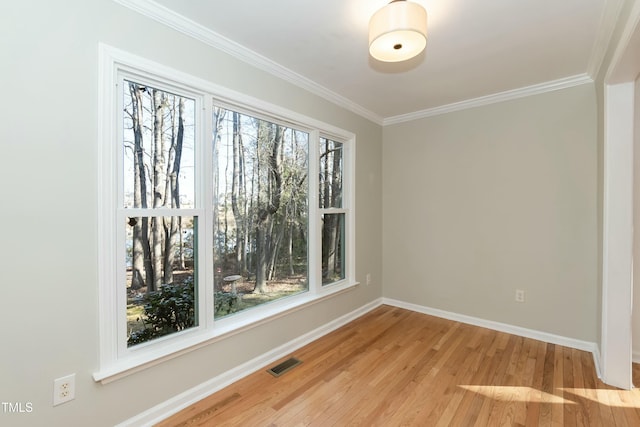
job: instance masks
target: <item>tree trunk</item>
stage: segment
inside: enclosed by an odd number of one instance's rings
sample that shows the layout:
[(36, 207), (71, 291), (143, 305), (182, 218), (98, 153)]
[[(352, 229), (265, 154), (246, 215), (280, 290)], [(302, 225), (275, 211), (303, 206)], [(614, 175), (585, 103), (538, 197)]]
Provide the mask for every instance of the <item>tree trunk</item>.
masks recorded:
[[(224, 197), (223, 208), (223, 222), (224, 228), (223, 237), (224, 235), (223, 244), (224, 248), (222, 254), (221, 254), (224, 260), (224, 264), (225, 264), (223, 268), (227, 268), (226, 264), (228, 248), (229, 245), (228, 240), (228, 185), (227, 177), (228, 177), (229, 162), (227, 161), (225, 165), (224, 180), (224, 192), (223, 199)], [(229, 148), (227, 144), (226, 149), (226, 159), (229, 160)]]
[[(342, 188), (341, 175), (342, 153), (341, 144), (328, 139), (324, 139), (325, 144), (323, 156), (323, 174), (324, 178), (323, 187), (323, 208), (337, 208), (342, 206)], [(322, 271), (323, 279), (333, 280), (337, 276), (340, 271), (341, 266), (340, 247), (340, 237), (341, 225), (340, 216), (336, 214), (325, 214), (323, 220), (322, 249)]]
[(232, 201), (232, 209), (236, 224), (235, 268), (241, 271), (242, 262), (245, 251), (244, 245), (245, 241), (244, 230), (245, 232), (245, 219), (240, 208), (240, 204), (245, 204), (245, 196), (243, 192), (244, 184), (243, 158), (242, 131), (239, 113), (233, 112), (233, 152), (232, 189), (231, 193)]
[(173, 248), (176, 234), (175, 231), (177, 228), (175, 216), (168, 218), (163, 218), (162, 222), (163, 224), (164, 234), (163, 269), (163, 283), (168, 284), (173, 283), (174, 279), (173, 274), (173, 267), (175, 260), (175, 255)]
[(266, 247), (266, 228), (268, 225), (268, 215), (264, 220), (259, 223), (256, 232), (256, 284), (254, 288), (254, 293), (266, 293), (267, 291), (266, 285), (267, 265), (266, 258), (267, 260)]
[[(334, 215), (325, 214), (323, 220), (322, 249), (322, 275), (323, 279), (331, 278), (334, 274), (334, 266), (335, 264), (333, 259), (334, 253), (333, 249), (335, 245), (333, 229), (335, 228), (334, 221)], [(332, 188), (331, 184), (332, 176), (330, 165), (330, 141), (325, 138), (325, 153), (323, 173), (324, 178), (323, 189), (323, 208), (328, 208), (332, 207), (332, 197), (331, 192)]]
[[(147, 179), (144, 158), (143, 134), (142, 129), (143, 119), (142, 96), (144, 89), (133, 83), (129, 83), (129, 88), (132, 104), (132, 123), (134, 138), (134, 150), (133, 154), (134, 166), (134, 208), (147, 208)], [(148, 234), (148, 221), (140, 218), (130, 218), (128, 224), (133, 225), (132, 240), (132, 280), (131, 285), (134, 290), (153, 282), (153, 270), (149, 260), (150, 252)]]
[[(282, 179), (279, 154), (281, 149), (283, 138), (283, 132), (281, 126), (277, 125), (269, 125), (264, 122), (261, 122), (259, 134), (270, 139), (272, 144), (270, 153), (268, 157), (267, 180), (267, 195), (264, 207), (259, 209), (257, 220), (257, 237), (256, 242), (257, 246), (256, 275), (256, 283), (255, 292), (260, 293), (266, 292), (267, 269), (267, 263), (270, 256), (268, 243), (272, 237), (266, 233), (271, 227), (272, 216), (277, 212), (280, 206), (282, 187)], [(271, 139), (272, 131), (271, 126), (275, 126), (275, 135)]]
[[(333, 156), (331, 175), (331, 207), (342, 207), (342, 174), (341, 170), (342, 160), (342, 149), (338, 149), (335, 142), (332, 142)], [(330, 231), (332, 235), (330, 244), (331, 252), (330, 262), (331, 268), (333, 274), (340, 273), (342, 266), (340, 265), (341, 259), (340, 253), (341, 215), (332, 215), (333, 218)], [(338, 145), (342, 147), (342, 143)]]
[(293, 254), (293, 237), (294, 231), (293, 222), (292, 222), (289, 227), (288, 232), (287, 248), (287, 252), (289, 267), (289, 273), (292, 277), (295, 274)]
[[(180, 208), (180, 188), (179, 175), (183, 148), (184, 130), (184, 98), (180, 98), (178, 106), (178, 127), (174, 161), (172, 185), (172, 197), (175, 208)], [(184, 254), (184, 247), (182, 223), (182, 217), (178, 217), (175, 232), (179, 239), (179, 265), (182, 270), (186, 269)]]
[[(165, 95), (159, 90), (153, 89), (153, 112), (154, 116), (153, 139), (153, 207), (158, 208), (164, 205), (166, 184), (165, 167), (164, 136), (163, 132), (164, 124)], [(163, 280), (163, 275), (159, 273), (163, 270), (163, 228), (161, 218), (155, 217), (151, 219), (152, 231), (152, 250), (153, 254), (152, 258), (153, 268), (155, 273), (153, 285), (153, 290), (157, 290), (161, 287)]]
[[(172, 130), (171, 146), (167, 163), (167, 182), (164, 205), (173, 208), (180, 208), (179, 180), (184, 134), (184, 121), (183, 117), (184, 109), (184, 99), (180, 96), (177, 107), (174, 99), (174, 104), (171, 110)], [(165, 246), (163, 254), (164, 258), (163, 283), (174, 283), (173, 271), (176, 254), (173, 247), (176, 241), (177, 235), (179, 230), (177, 218), (173, 215), (172, 217), (163, 219), (165, 234), (164, 238)]]
[(154, 269), (152, 261), (151, 244), (149, 237), (150, 218), (146, 217), (142, 217), (141, 222), (142, 223), (140, 235), (143, 249), (144, 259), (144, 266), (147, 290), (147, 292), (151, 292), (155, 290), (155, 276)]
[(179, 240), (179, 265), (181, 270), (186, 270), (185, 253), (184, 248), (185, 244), (183, 232), (182, 221), (182, 217), (178, 217), (178, 228), (177, 233)]
[(322, 242), (322, 259), (323, 279), (331, 279), (335, 274), (335, 248), (336, 240), (335, 242), (336, 235), (335, 231), (336, 227), (335, 223), (336, 215), (326, 214), (325, 213), (324, 218)]
[[(259, 180), (257, 176), (257, 169), (259, 169), (259, 163), (255, 157), (254, 161), (256, 165), (252, 168), (251, 179), (251, 193), (249, 197), (249, 201), (247, 215), (248, 220), (246, 224), (246, 233), (247, 239), (250, 234), (250, 230), (254, 230), (255, 226), (255, 220), (253, 215), (249, 216), (249, 212), (253, 213), (256, 205), (256, 198), (260, 199), (256, 192), (256, 187), (259, 194)], [(246, 271), (248, 272), (256, 263), (254, 254), (257, 254), (257, 240), (252, 238), (248, 240), (248, 255), (246, 261)]]
[[(213, 157), (217, 160), (213, 162), (213, 219), (215, 252), (219, 253), (220, 251), (217, 245), (219, 235), (221, 231), (221, 227), (218, 208), (220, 192), (219, 161), (218, 161), (220, 154), (220, 133), (226, 110), (219, 108), (215, 108), (214, 112), (213, 145)], [(214, 262), (220, 263), (219, 258), (214, 258)], [(218, 289), (219, 283), (215, 283), (216, 290)], [(220, 268), (218, 264), (215, 269)]]
[(274, 280), (276, 273), (276, 267), (278, 255), (284, 236), (286, 227), (284, 219), (277, 228), (277, 230), (274, 234), (273, 229), (271, 234), (270, 257), (268, 260), (268, 280)]

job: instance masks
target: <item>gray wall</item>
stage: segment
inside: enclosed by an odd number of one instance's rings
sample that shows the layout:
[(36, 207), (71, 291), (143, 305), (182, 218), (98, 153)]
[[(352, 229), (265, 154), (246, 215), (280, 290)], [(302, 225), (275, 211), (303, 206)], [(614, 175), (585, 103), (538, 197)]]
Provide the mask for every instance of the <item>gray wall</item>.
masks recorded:
[[(385, 296), (407, 302), (591, 342), (597, 341), (598, 320), (597, 273), (597, 172), (596, 105), (594, 85), (586, 85), (385, 127), (383, 141), (383, 279)], [(526, 290), (526, 303), (515, 303), (515, 289)]]
[[(381, 127), (300, 89), (130, 11), (109, 0), (68, 0), (60, 2), (38, 1), (4, 2), (0, 9), (3, 99), (0, 105), (0, 188), (2, 235), (0, 314), (0, 402), (33, 402), (33, 413), (13, 416), (0, 412), (0, 424), (37, 426), (68, 425), (112, 425), (133, 416), (188, 389), (382, 296), (381, 243), (382, 216), (381, 197)], [(90, 376), (98, 369), (97, 207), (97, 130), (98, 46), (99, 41), (345, 129), (357, 135), (356, 219), (357, 227), (357, 279), (364, 282), (365, 273), (372, 273), (373, 283), (273, 321), (106, 385), (95, 383)], [(76, 372), (76, 400), (52, 408), (53, 379)]]

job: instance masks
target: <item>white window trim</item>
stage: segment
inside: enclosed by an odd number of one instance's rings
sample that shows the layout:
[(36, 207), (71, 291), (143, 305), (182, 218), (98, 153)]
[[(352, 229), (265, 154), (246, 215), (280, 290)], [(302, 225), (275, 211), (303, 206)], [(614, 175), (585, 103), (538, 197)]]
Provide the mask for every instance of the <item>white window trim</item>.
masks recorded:
[[(301, 309), (351, 289), (358, 284), (355, 275), (355, 134), (286, 109), (229, 89), (101, 43), (99, 47), (98, 134), (98, 265), (100, 360), (99, 370), (93, 375), (95, 381), (107, 383), (201, 347)], [(212, 225), (201, 216), (202, 209), (212, 205), (212, 200), (201, 199), (210, 197), (211, 192), (196, 193), (197, 206), (194, 210), (200, 219), (199, 230), (204, 243), (199, 253), (200, 267), (204, 269), (204, 277), (199, 282), (199, 326), (123, 350), (118, 329), (123, 308), (118, 302), (121, 294), (116, 255), (120, 242), (117, 236), (117, 202), (112, 195), (119, 193), (118, 159), (117, 155), (119, 111), (117, 86), (120, 71), (150, 81), (171, 82), (168, 86), (180, 88), (200, 100), (199, 134), (202, 141), (212, 134), (211, 121), (205, 117), (211, 117), (214, 100), (276, 119), (284, 123), (291, 123), (299, 129), (308, 129), (310, 134), (309, 159), (309, 227), (314, 233), (309, 232), (309, 291), (266, 304), (215, 321), (213, 317), (213, 289), (206, 278), (213, 278), (213, 264), (204, 260), (213, 258)], [(345, 279), (322, 287), (320, 258), (310, 254), (321, 254), (321, 223), (316, 190), (318, 185), (317, 149), (320, 135), (344, 143), (344, 166), (343, 207), (338, 210), (346, 216)], [(209, 143), (206, 148), (196, 155), (196, 162), (212, 162), (212, 149)], [(201, 174), (201, 185), (210, 185), (212, 177)], [(188, 215), (185, 209), (181, 214)]]

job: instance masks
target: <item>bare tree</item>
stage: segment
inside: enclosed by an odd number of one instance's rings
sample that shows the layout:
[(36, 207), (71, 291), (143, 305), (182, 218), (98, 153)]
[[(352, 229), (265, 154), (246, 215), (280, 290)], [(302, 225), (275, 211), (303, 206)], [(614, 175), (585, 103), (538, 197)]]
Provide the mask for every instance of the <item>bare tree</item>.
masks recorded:
[(243, 274), (250, 280), (255, 277), (254, 293), (268, 293), (267, 282), (292, 276), (294, 271), (294, 260), (306, 259), (307, 246), (297, 241), (307, 238), (301, 230), (306, 230), (307, 204), (306, 168), (308, 149), (308, 133), (300, 132), (306, 141), (302, 144), (297, 141), (296, 130), (230, 110), (220, 131), (222, 142), (229, 150), (216, 149), (216, 187), (213, 192), (218, 192), (216, 211), (228, 218), (228, 244), (223, 242), (224, 228), (223, 220), (216, 222), (215, 262), (223, 275)]
[[(341, 144), (332, 141), (328, 139), (323, 139), (324, 143), (324, 151), (321, 157), (321, 163), (323, 167), (322, 174), (322, 198), (321, 203), (324, 208), (341, 207), (342, 187), (341, 177), (342, 157)], [(323, 280), (330, 281), (340, 273), (341, 251), (341, 239), (342, 217), (340, 214), (325, 214), (323, 220), (322, 249), (322, 268)]]
[[(168, 155), (165, 191), (164, 206), (172, 208), (180, 208), (179, 180), (184, 136), (184, 122), (183, 118), (184, 108), (184, 99), (174, 97), (173, 102), (173, 108), (169, 109), (169, 113), (171, 124), (171, 143)], [(164, 233), (163, 270), (163, 283), (174, 283), (173, 272), (176, 254), (173, 248), (178, 236), (181, 235), (182, 226), (181, 217), (172, 216), (163, 220)], [(178, 249), (182, 255), (182, 245)], [(184, 265), (184, 260), (181, 260), (181, 265)]]
[[(125, 201), (130, 207), (142, 209), (180, 208), (180, 178), (185, 136), (185, 99), (160, 90), (144, 86), (128, 81), (128, 95), (124, 113), (131, 125), (132, 144), (125, 141), (125, 152), (132, 163), (132, 175), (125, 176), (125, 180), (132, 184), (133, 202)], [(164, 217), (147, 215), (139, 217), (129, 217), (128, 224), (132, 227), (131, 234), (132, 243), (131, 254), (131, 287), (135, 289), (146, 287), (147, 292), (155, 291), (164, 284), (173, 283), (173, 271), (176, 266), (185, 267), (184, 252), (184, 241), (182, 237), (182, 220), (181, 216)], [(180, 256), (179, 262), (175, 261), (178, 252)], [(180, 242), (177, 250), (175, 242)]]
[(246, 229), (245, 224), (245, 211), (246, 199), (245, 194), (246, 188), (245, 183), (244, 152), (242, 138), (242, 127), (239, 113), (233, 112), (233, 159), (232, 186), (231, 190), (232, 208), (236, 224), (235, 255), (235, 266), (244, 273), (243, 267), (245, 255), (245, 233)]
[(280, 167), (280, 159), (279, 154), (282, 144), (283, 134), (283, 130), (281, 126), (268, 124), (265, 122), (261, 122), (259, 134), (269, 142), (265, 145), (271, 149), (267, 159), (267, 165), (266, 194), (261, 206), (258, 207), (256, 230), (256, 283), (255, 292), (260, 293), (266, 292), (267, 270), (267, 265), (270, 254), (271, 244), (273, 215), (277, 212), (280, 207), (282, 184), (282, 177)]
[[(134, 139), (133, 155), (134, 167), (134, 196), (133, 207), (144, 208), (148, 207), (147, 196), (147, 181), (144, 157), (143, 133), (142, 128), (144, 122), (142, 97), (146, 89), (134, 83), (128, 83), (131, 100), (131, 110), (130, 114)], [(150, 261), (151, 257), (148, 235), (149, 219), (145, 218), (129, 218), (129, 225), (133, 226), (132, 271), (132, 288), (137, 289), (146, 286), (149, 281), (153, 281), (153, 268)]]
[[(163, 131), (164, 125), (164, 111), (166, 107), (166, 98), (165, 93), (157, 89), (152, 89), (153, 130), (152, 161), (152, 186), (153, 208), (159, 208), (164, 205), (165, 197), (166, 184), (165, 161), (165, 139)], [(148, 286), (148, 291), (154, 291), (160, 288), (163, 282), (163, 275), (160, 274), (164, 265), (163, 260), (163, 219), (158, 217), (152, 217), (151, 221), (152, 261), (154, 274), (153, 281), (149, 281)]]

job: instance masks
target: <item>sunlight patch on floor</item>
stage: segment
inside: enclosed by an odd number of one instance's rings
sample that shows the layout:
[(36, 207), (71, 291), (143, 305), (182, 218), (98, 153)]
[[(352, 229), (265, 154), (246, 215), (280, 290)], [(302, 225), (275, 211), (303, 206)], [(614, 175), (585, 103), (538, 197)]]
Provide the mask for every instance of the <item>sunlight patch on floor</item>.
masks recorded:
[(634, 391), (611, 389), (612, 390), (602, 389), (567, 388), (564, 388), (563, 391), (574, 395), (583, 398), (605, 405), (612, 407), (629, 408), (640, 408), (640, 403), (638, 403), (639, 391), (633, 390)]
[(565, 398), (541, 391), (530, 387), (522, 386), (492, 386), (470, 385), (459, 385), (459, 387), (495, 400), (504, 401), (535, 402), (543, 403), (566, 404), (574, 404), (576, 403)]

